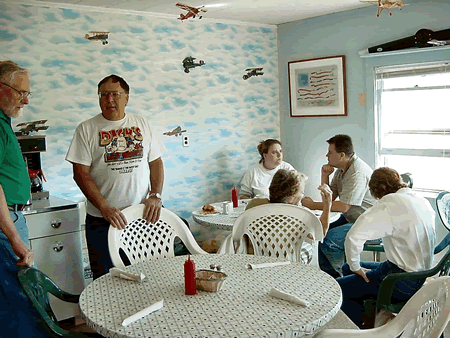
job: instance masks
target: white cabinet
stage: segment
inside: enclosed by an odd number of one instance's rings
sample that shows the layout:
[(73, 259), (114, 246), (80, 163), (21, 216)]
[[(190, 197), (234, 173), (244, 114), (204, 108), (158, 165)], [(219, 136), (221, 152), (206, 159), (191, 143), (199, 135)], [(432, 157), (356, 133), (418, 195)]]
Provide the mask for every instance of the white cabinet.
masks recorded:
[[(76, 294), (81, 293), (84, 287), (83, 277), (82, 250), (81, 228), (79, 216), (78, 204), (67, 200), (57, 198), (50, 196), (49, 200), (43, 200), (33, 201), (32, 208), (24, 212), (29, 230), (30, 245), (35, 254), (35, 259), (36, 267), (50, 277), (55, 283), (58, 286), (65, 291)], [(56, 298), (50, 295), (50, 303), (58, 321), (78, 315), (78, 305), (60, 301)]]

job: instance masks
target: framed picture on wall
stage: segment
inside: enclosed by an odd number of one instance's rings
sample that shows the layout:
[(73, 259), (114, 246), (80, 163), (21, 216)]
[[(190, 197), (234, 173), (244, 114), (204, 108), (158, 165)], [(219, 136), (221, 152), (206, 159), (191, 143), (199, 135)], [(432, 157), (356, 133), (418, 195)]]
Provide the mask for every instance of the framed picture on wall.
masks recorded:
[(295, 117), (337, 116), (347, 116), (345, 55), (339, 55), (337, 56), (311, 59), (288, 62), (288, 75), (289, 87), (290, 109), (290, 116)]

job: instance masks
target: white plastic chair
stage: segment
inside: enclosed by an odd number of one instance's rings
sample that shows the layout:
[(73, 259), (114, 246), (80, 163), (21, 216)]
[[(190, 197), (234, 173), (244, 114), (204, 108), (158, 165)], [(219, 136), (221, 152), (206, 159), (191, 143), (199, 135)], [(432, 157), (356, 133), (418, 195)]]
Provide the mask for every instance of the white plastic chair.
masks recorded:
[(277, 257), (296, 262), (301, 262), (301, 247), (310, 232), (313, 237), (313, 258), (312, 265), (318, 266), (317, 259), (317, 241), (323, 241), (323, 231), (321, 222), (310, 210), (302, 207), (288, 204), (278, 203), (271, 203), (254, 207), (245, 211), (236, 220), (233, 226), (232, 234), (226, 238), (224, 242), (219, 249), (218, 254), (245, 253), (247, 249), (245, 244), (244, 235), (247, 235), (253, 247), (255, 255)]
[(122, 249), (124, 253), (132, 264), (158, 257), (174, 257), (174, 241), (176, 237), (180, 238), (188, 249), (191, 254), (208, 254), (198, 244), (186, 224), (175, 214), (166, 208), (162, 208), (159, 221), (154, 224), (147, 224), (142, 218), (145, 206), (140, 204), (126, 208), (122, 212), (127, 220), (127, 226), (122, 231), (110, 226), (108, 236), (108, 243), (110, 256), (115, 267), (124, 268), (125, 266), (119, 254), (119, 250)]
[(450, 319), (450, 299), (449, 295), (450, 281), (450, 277), (444, 276), (430, 281), (423, 285), (405, 305), (396, 317), (383, 326), (372, 329), (360, 330), (351, 330), (329, 329), (324, 330), (315, 335), (314, 338), (343, 338), (362, 337), (389, 338), (393, 337), (416, 338), (438, 338), (444, 331)]

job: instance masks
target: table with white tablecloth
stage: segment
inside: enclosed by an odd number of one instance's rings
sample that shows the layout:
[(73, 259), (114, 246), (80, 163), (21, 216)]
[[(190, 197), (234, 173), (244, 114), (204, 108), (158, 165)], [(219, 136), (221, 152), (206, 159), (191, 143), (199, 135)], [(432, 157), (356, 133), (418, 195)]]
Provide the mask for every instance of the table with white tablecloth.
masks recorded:
[[(215, 214), (209, 215), (201, 215), (194, 212), (192, 215), (194, 221), (202, 225), (218, 229), (227, 230), (232, 230), (235, 220), (244, 212), (246, 207), (248, 203), (252, 199), (246, 199), (244, 200), (239, 200), (238, 208), (232, 208), (228, 214), (224, 214), (223, 212), (219, 212)], [(330, 212), (329, 222), (331, 223), (335, 221), (340, 217), (341, 213), (337, 212)], [(219, 210), (222, 210), (223, 201), (218, 203), (212, 203), (211, 205)], [(311, 210), (316, 216), (320, 217), (322, 210)]]
[[(197, 269), (208, 269), (211, 264), (220, 265), (228, 277), (219, 292), (198, 291), (198, 295), (188, 296), (184, 294), (184, 273), (183, 266), (187, 256), (151, 260), (126, 267), (129, 272), (146, 274), (146, 279), (141, 283), (124, 280), (108, 274), (101, 277), (87, 286), (80, 296), (79, 306), (83, 317), (88, 325), (106, 337), (298, 337), (313, 333), (326, 324), (338, 313), (342, 300), (341, 290), (337, 282), (327, 274), (314, 267), (299, 263), (254, 270), (247, 270), (247, 263), (257, 264), (277, 261), (277, 258), (248, 255), (194, 255), (193, 257)], [(124, 319), (163, 298), (165, 303), (162, 309), (132, 323), (125, 327), (120, 325)], [(272, 297), (267, 294), (272, 286), (310, 302), (310, 306), (306, 307)]]

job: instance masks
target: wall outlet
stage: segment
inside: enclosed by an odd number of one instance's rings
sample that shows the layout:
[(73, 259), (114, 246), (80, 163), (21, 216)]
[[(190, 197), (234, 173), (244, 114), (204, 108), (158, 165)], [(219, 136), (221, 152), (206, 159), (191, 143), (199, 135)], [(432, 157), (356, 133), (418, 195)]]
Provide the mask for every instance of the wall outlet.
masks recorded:
[(185, 134), (183, 134), (182, 137), (182, 146), (185, 147), (189, 147), (189, 136)]

